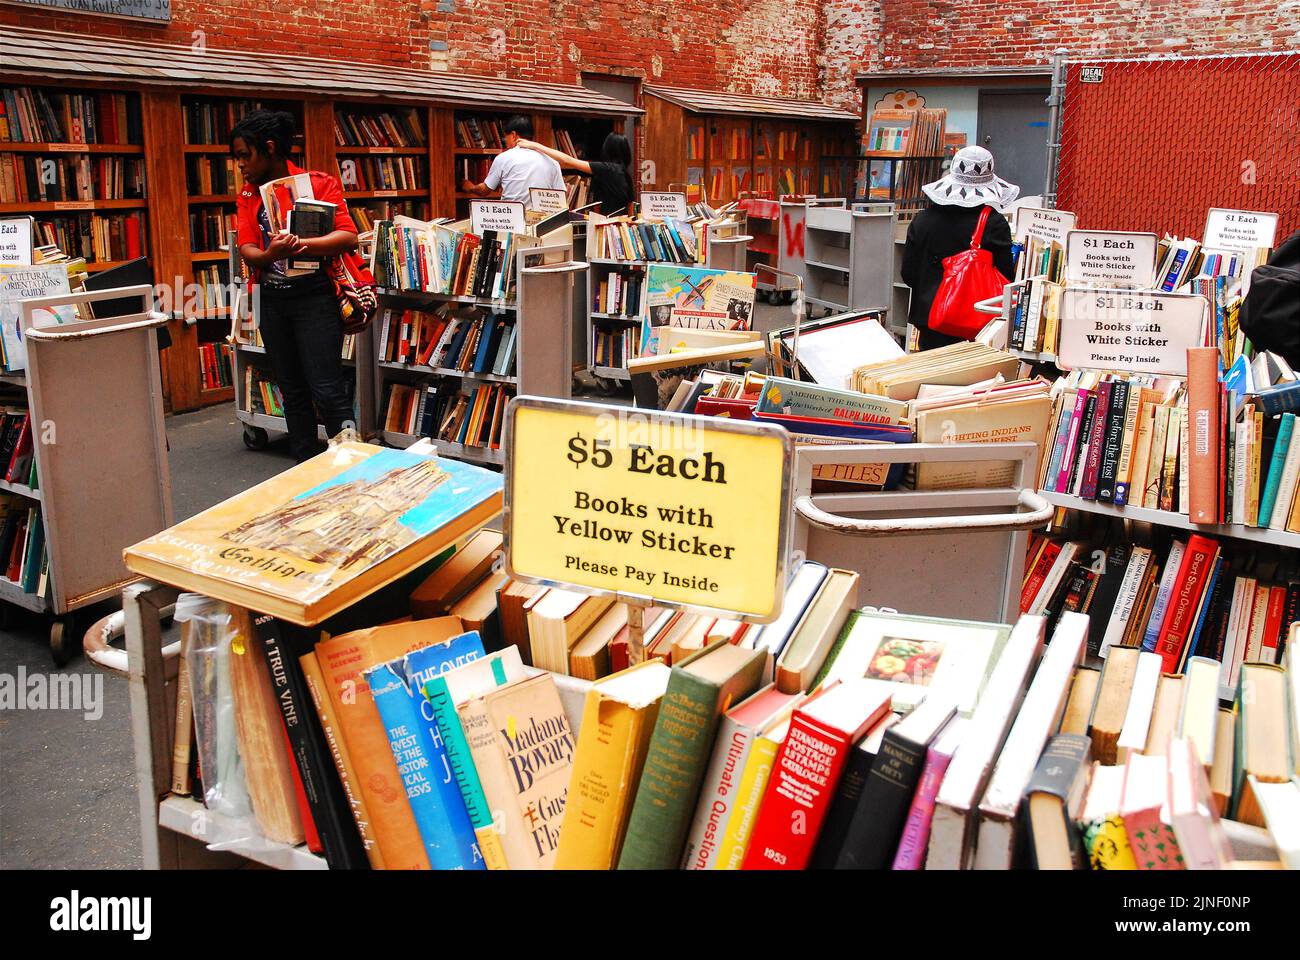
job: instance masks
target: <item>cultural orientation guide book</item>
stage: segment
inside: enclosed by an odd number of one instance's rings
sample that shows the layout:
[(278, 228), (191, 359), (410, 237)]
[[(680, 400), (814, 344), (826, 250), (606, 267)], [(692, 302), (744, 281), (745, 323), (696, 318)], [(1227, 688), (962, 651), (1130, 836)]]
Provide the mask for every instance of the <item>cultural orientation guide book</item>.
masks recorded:
[(462, 462), (348, 441), (123, 551), (126, 565), (132, 572), (306, 626), (319, 622), (426, 561), (497, 515), (502, 509), (502, 477), (497, 473)]

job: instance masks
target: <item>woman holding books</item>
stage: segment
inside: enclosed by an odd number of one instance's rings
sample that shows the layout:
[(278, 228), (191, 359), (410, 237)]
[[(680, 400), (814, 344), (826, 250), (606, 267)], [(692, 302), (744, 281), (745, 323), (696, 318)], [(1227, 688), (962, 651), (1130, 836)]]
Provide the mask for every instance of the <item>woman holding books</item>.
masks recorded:
[(912, 289), (908, 321), (920, 331), (920, 349), (932, 349), (961, 340), (929, 329), (931, 308), (944, 274), (943, 259), (969, 249), (983, 210), (990, 210), (980, 246), (991, 253), (994, 265), (1008, 280), (1014, 273), (1010, 226), (1001, 211), (1019, 195), (1019, 188), (994, 175), (994, 157), (984, 147), (970, 146), (957, 151), (946, 176), (921, 188), (933, 203), (913, 219), (908, 229), (901, 270), (902, 280)]
[[(342, 364), (343, 322), (334, 285), (323, 265), (323, 259), (354, 250), (358, 243), (357, 230), (347, 210), (338, 178), (324, 172), (306, 172), (288, 159), (294, 135), (294, 118), (286, 112), (255, 110), (238, 122), (230, 133), (230, 150), (246, 184), (237, 199), (237, 228), (241, 255), (251, 270), (254, 314), (283, 400), (291, 453), (299, 463), (318, 453), (317, 414), (324, 422), (329, 435), (334, 436), (353, 420)], [(306, 174), (314, 199), (334, 206), (333, 229), (320, 236), (302, 237), (285, 231), (273, 232), (260, 188), (276, 180)]]
[(599, 203), (599, 212), (608, 215), (626, 211), (635, 196), (631, 170), (632, 154), (628, 138), (611, 132), (603, 141), (600, 161), (588, 161), (530, 140), (519, 139), (517, 146), (537, 151), (553, 159), (565, 170), (574, 170), (591, 178), (591, 198)]

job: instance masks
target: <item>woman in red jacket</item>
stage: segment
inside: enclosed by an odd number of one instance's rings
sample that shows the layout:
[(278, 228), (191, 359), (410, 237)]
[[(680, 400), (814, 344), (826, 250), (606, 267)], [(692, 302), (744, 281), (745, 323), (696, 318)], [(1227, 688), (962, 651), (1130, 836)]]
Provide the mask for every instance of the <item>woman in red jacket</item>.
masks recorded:
[(335, 229), (323, 237), (301, 238), (284, 232), (273, 236), (259, 190), (263, 183), (306, 172), (288, 160), (294, 133), (294, 121), (289, 113), (256, 109), (243, 118), (232, 130), (229, 149), (246, 183), (237, 200), (238, 239), (241, 255), (252, 271), (254, 314), (283, 400), (291, 453), (299, 463), (319, 452), (317, 414), (332, 437), (353, 421), (341, 359), (343, 324), (333, 284), (323, 266), (303, 275), (288, 276), (289, 257), (323, 259), (356, 249), (358, 232), (347, 210), (339, 180), (330, 174), (312, 171), (309, 175), (315, 199), (335, 204)]

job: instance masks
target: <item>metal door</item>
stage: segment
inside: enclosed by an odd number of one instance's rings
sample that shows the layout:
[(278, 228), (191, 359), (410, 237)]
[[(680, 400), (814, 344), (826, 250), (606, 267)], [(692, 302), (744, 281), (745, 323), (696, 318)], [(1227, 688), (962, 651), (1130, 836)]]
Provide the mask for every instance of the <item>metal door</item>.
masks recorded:
[(1024, 90), (1006, 91), (982, 90), (979, 95), (978, 132), (975, 142), (994, 153), (996, 175), (1020, 187), (1020, 196), (1042, 195), (1046, 185), (1046, 147), (1049, 131), (1048, 87), (1040, 90)]

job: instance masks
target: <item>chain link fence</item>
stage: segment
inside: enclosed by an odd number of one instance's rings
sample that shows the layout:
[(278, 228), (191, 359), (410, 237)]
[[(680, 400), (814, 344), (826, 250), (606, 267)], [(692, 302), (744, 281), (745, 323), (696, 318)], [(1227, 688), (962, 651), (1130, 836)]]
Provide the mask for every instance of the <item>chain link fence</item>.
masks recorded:
[(1080, 228), (1148, 231), (1200, 238), (1209, 207), (1279, 212), (1279, 239), (1300, 228), (1300, 51), (1283, 54), (1122, 60), (1065, 60), (1056, 175), (1056, 207), (1077, 213)]

